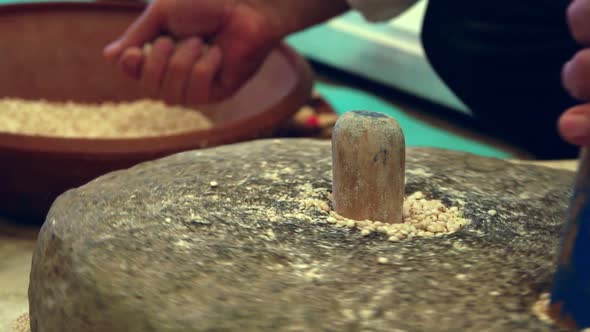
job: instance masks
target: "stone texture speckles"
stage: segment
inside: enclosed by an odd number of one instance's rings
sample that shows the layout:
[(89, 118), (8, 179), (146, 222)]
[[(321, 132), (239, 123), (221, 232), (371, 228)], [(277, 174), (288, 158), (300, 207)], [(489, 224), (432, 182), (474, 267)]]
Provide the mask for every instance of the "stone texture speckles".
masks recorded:
[(302, 210), (303, 199), (326, 200), (331, 186), (330, 143), (311, 140), (265, 140), (185, 153), (110, 174), (62, 195), (55, 203), (42, 230), (33, 260), (29, 293), (32, 331), (392, 331), (560, 331), (535, 317), (531, 307), (549, 287), (561, 228), (574, 173), (477, 157), (461, 153), (428, 149), (407, 149), (406, 193), (422, 191), (427, 198), (438, 198), (451, 205), (463, 205), (465, 217), (473, 221), (458, 233), (432, 238), (418, 238), (400, 242), (387, 241), (387, 235), (375, 233), (366, 236), (347, 227), (337, 228), (326, 223), (329, 213), (319, 208)]

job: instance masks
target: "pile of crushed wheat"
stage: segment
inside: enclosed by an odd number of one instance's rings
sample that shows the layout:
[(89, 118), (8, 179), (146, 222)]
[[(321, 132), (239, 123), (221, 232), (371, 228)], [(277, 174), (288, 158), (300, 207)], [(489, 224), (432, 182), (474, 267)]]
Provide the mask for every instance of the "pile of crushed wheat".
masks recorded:
[(405, 198), (403, 208), (403, 222), (398, 224), (390, 224), (377, 221), (357, 221), (344, 218), (333, 211), (327, 221), (336, 226), (354, 228), (360, 230), (361, 234), (367, 236), (374, 232), (381, 233), (387, 235), (389, 241), (396, 242), (414, 237), (433, 237), (456, 232), (469, 223), (469, 220), (465, 219), (458, 207), (452, 207), (448, 208), (439, 200), (427, 200), (421, 192), (417, 192)]
[(0, 100), (0, 132), (27, 135), (74, 138), (134, 138), (160, 136), (207, 129), (213, 126), (211, 121), (200, 112), (188, 108), (168, 106), (162, 102), (145, 99), (131, 102), (91, 104), (85, 104), (70, 102), (59, 102), (35, 101), (5, 98)]
[(13, 322), (12, 328), (11, 332), (30, 332), (31, 330), (29, 320), (29, 314), (27, 313), (18, 317), (16, 321)]

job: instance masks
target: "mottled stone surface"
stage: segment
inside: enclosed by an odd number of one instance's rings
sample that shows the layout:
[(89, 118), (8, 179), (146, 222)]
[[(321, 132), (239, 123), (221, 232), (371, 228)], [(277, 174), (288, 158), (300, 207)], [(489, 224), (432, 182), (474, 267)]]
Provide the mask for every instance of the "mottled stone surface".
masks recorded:
[[(375, 233), (364, 238), (358, 231), (325, 224), (327, 213), (301, 203), (310, 196), (326, 201), (331, 186), (330, 143), (308, 140), (268, 140), (185, 153), (110, 174), (62, 195), (55, 203), (43, 227), (33, 259), (29, 297), (33, 331), (503, 331), (554, 331), (559, 330), (538, 320), (531, 312), (531, 306), (550, 285), (553, 265), (574, 173), (431, 149), (407, 149), (407, 192), (422, 191), (430, 198), (438, 198), (449, 204), (464, 202), (464, 214), (473, 222), (460, 232), (436, 238), (416, 238), (398, 243), (388, 242), (385, 235)], [(378, 256), (388, 258), (387, 264), (378, 264)]]

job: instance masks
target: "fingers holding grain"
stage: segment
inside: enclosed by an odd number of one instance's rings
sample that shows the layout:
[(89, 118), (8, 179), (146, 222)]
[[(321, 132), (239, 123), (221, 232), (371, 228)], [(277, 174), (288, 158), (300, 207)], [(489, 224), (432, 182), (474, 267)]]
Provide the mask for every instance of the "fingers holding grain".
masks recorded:
[(199, 38), (190, 38), (181, 42), (177, 45), (176, 49), (169, 62), (163, 82), (161, 90), (161, 94), (164, 100), (169, 104), (182, 104), (185, 100), (185, 93), (191, 73), (192, 68), (194, 63), (198, 60), (201, 55), (203, 44)]
[(142, 65), (144, 60), (144, 55), (142, 49), (135, 47), (131, 47), (123, 52), (120, 59), (119, 63), (119, 67), (124, 74), (132, 78), (137, 80), (141, 78)]
[(221, 50), (216, 46), (212, 46), (193, 66), (186, 92), (186, 100), (188, 105), (200, 105), (218, 101), (212, 94), (214, 87), (216, 75), (219, 71), (222, 60)]
[(171, 57), (173, 54), (175, 47), (173, 40), (167, 37), (160, 37), (155, 42), (152, 47), (149, 47), (147, 51), (144, 51), (144, 56), (145, 58), (142, 70), (141, 81), (143, 86), (150, 96), (158, 96), (166, 70)]

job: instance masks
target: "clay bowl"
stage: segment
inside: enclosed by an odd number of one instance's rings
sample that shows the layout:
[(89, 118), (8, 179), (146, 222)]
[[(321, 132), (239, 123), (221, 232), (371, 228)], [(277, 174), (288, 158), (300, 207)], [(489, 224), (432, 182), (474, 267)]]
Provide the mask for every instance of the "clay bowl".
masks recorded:
[[(312, 76), (308, 64), (290, 48), (281, 44), (269, 57), (263, 67), (251, 81), (231, 99), (206, 109), (214, 124), (213, 129), (176, 135), (141, 139), (72, 139), (6, 134), (0, 134), (0, 215), (16, 218), (20, 221), (42, 222), (55, 198), (68, 189), (79, 186), (103, 174), (174, 153), (270, 136), (277, 127), (295, 113), (311, 96)], [(117, 69), (102, 58), (101, 49), (122, 32), (144, 8), (142, 4), (101, 2), (97, 3), (48, 3), (9, 5), (0, 6), (0, 97), (85, 102), (128, 101), (146, 97), (137, 83), (125, 77)]]

